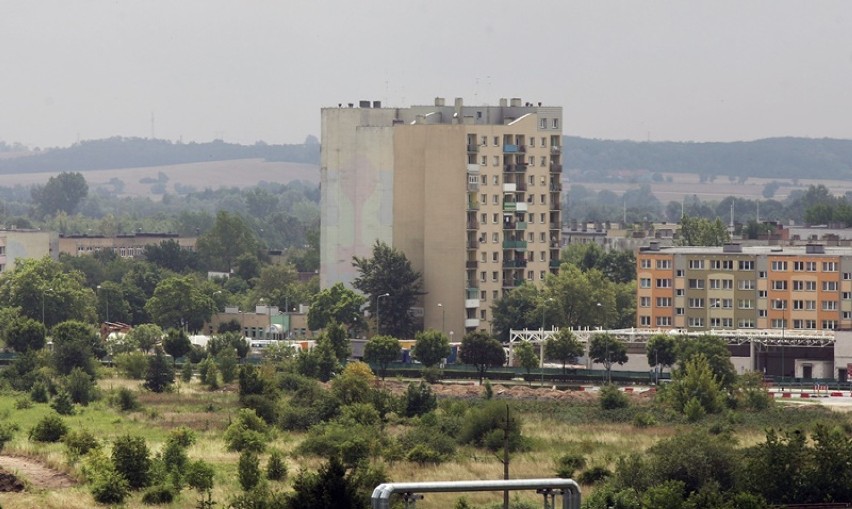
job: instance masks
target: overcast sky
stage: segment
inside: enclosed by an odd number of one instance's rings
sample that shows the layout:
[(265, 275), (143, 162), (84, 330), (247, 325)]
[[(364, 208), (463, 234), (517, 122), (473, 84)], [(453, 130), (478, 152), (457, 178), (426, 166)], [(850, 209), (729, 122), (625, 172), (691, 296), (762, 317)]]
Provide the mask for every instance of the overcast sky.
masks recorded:
[(430, 104), (435, 97), (463, 97), (466, 103), (496, 104), (501, 96), (563, 106), (565, 134), (608, 139), (723, 141), (785, 136), (852, 138), (852, 0), (565, 1), (441, 0), (277, 0), (273, 1), (233, 0), (0, 0), (0, 140), (46, 147), (117, 135), (150, 137), (153, 129), (157, 138), (205, 141), (218, 137), (235, 142), (301, 143), (309, 133), (319, 136), (320, 108), (364, 99), (381, 100), (386, 105)]

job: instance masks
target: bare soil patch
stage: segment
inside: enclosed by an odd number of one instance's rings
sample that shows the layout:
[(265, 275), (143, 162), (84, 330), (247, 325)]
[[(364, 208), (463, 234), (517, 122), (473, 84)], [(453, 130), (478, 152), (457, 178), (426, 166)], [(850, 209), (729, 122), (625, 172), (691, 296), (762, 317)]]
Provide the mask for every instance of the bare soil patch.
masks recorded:
[[(65, 473), (45, 465), (39, 461), (31, 458), (19, 456), (0, 455), (0, 487), (0, 491), (23, 491), (23, 484), (19, 478), (23, 478), (34, 487), (42, 489), (58, 489), (72, 487), (78, 484), (77, 480)], [(21, 484), (21, 489), (4, 489), (7, 485), (16, 486), (16, 482)]]

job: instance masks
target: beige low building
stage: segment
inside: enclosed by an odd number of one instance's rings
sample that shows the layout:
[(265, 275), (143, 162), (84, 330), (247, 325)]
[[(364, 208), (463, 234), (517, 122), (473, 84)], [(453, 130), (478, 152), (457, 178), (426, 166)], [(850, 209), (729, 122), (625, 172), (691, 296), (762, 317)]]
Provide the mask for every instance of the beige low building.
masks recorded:
[(10, 229), (12, 230), (0, 230), (0, 273), (14, 270), (16, 260), (21, 259), (41, 258), (48, 256), (55, 260), (58, 259), (58, 236), (56, 232), (36, 230)]
[(88, 235), (65, 235), (60, 237), (58, 243), (59, 252), (65, 254), (73, 256), (90, 255), (101, 251), (108, 250), (123, 258), (134, 258), (143, 256), (145, 246), (155, 246), (165, 241), (172, 240), (177, 242), (184, 250), (195, 251), (197, 237), (181, 237), (177, 234), (165, 233), (143, 233), (122, 234), (114, 236)]
[(307, 306), (301, 306), (297, 309), (288, 313), (282, 311), (276, 306), (267, 306), (257, 305), (254, 311), (243, 311), (236, 307), (227, 307), (221, 312), (217, 312), (212, 315), (210, 322), (205, 324), (202, 329), (204, 333), (210, 335), (215, 333), (221, 324), (233, 321), (240, 323), (244, 337), (252, 339), (280, 340), (285, 339), (311, 339), (313, 336), (307, 325)]

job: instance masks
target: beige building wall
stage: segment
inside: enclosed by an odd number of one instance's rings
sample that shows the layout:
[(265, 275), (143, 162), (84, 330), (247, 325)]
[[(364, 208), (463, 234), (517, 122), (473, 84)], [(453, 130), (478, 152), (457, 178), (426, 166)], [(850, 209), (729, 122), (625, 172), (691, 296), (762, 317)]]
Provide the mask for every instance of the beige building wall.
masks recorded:
[(180, 237), (175, 234), (148, 234), (142, 233), (113, 236), (107, 236), (73, 235), (63, 236), (58, 239), (58, 248), (60, 253), (72, 256), (90, 255), (100, 251), (112, 251), (118, 256), (124, 258), (142, 257), (146, 246), (159, 244), (165, 241), (176, 241), (182, 249), (194, 251), (196, 246), (197, 237)]
[(17, 259), (42, 258), (49, 255), (54, 260), (58, 259), (58, 237), (56, 232), (29, 230), (9, 230), (0, 232), (0, 273), (14, 270)]

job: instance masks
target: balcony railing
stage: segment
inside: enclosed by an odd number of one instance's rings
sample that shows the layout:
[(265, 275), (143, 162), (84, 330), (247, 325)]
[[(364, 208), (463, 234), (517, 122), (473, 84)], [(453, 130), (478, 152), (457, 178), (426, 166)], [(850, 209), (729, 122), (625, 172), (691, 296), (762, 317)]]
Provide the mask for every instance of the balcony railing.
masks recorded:
[(507, 212), (512, 212), (516, 210), (517, 208), (517, 203), (515, 202), (504, 202), (503, 205), (503, 210)]
[(468, 286), (466, 289), (466, 299), (477, 299), (481, 296), (480, 295), (478, 287), (472, 287)]
[(527, 190), (527, 186), (526, 182), (522, 181), (516, 183), (517, 192), (518, 191), (525, 191)]
[(561, 173), (562, 171), (562, 166), (563, 165), (554, 163), (550, 165), (550, 172), (553, 173)]
[(515, 228), (517, 230), (526, 230), (527, 228), (527, 222), (523, 221), (519, 221), (514, 224), (516, 225)]
[(467, 249), (478, 249), (479, 245), (479, 242), (475, 240), (468, 240), (467, 243)]
[(472, 192), (478, 192), (480, 187), (480, 186), (479, 182), (468, 182), (467, 187), (467, 191)]
[(466, 268), (469, 269), (474, 269), (478, 268), (478, 261), (476, 260), (467, 260), (466, 263)]
[(478, 221), (468, 221), (467, 224), (467, 229), (470, 230), (476, 230), (479, 228), (479, 224)]
[(524, 278), (508, 278), (503, 280), (502, 287), (505, 288), (514, 288), (519, 286), (524, 283)]
[(562, 184), (560, 183), (551, 183), (550, 186), (550, 191), (553, 192), (561, 192), (562, 190)]
[(467, 210), (479, 210), (479, 203), (477, 200), (473, 199), (474, 200), (468, 200)]
[(467, 147), (467, 152), (470, 153), (477, 153), (479, 150), (479, 145), (477, 144), (468, 144)]
[(503, 148), (503, 152), (506, 153), (516, 153), (520, 151), (518, 145), (512, 144), (504, 144)]
[(559, 268), (561, 264), (562, 263), (558, 260), (550, 260), (549, 264), (550, 268)]
[(475, 280), (468, 280), (467, 283), (466, 288), (468, 292), (474, 291), (478, 292), (479, 286), (479, 282)]
[(551, 202), (549, 210), (553, 211), (557, 211), (561, 210), (561, 202), (558, 200), (553, 200)]
[(561, 230), (561, 226), (560, 223), (556, 222), (551, 222), (550, 225), (550, 229), (553, 230)]
[(561, 147), (559, 146), (551, 146), (551, 154), (560, 154), (561, 152)]
[(503, 260), (503, 268), (523, 268), (527, 266), (527, 259), (517, 259), (515, 260)]
[(516, 171), (519, 172), (524, 172), (527, 170), (527, 166), (529, 166), (525, 163), (518, 163), (514, 166), (516, 166)]
[(527, 242), (522, 240), (505, 240), (502, 245), (504, 249), (527, 249)]

